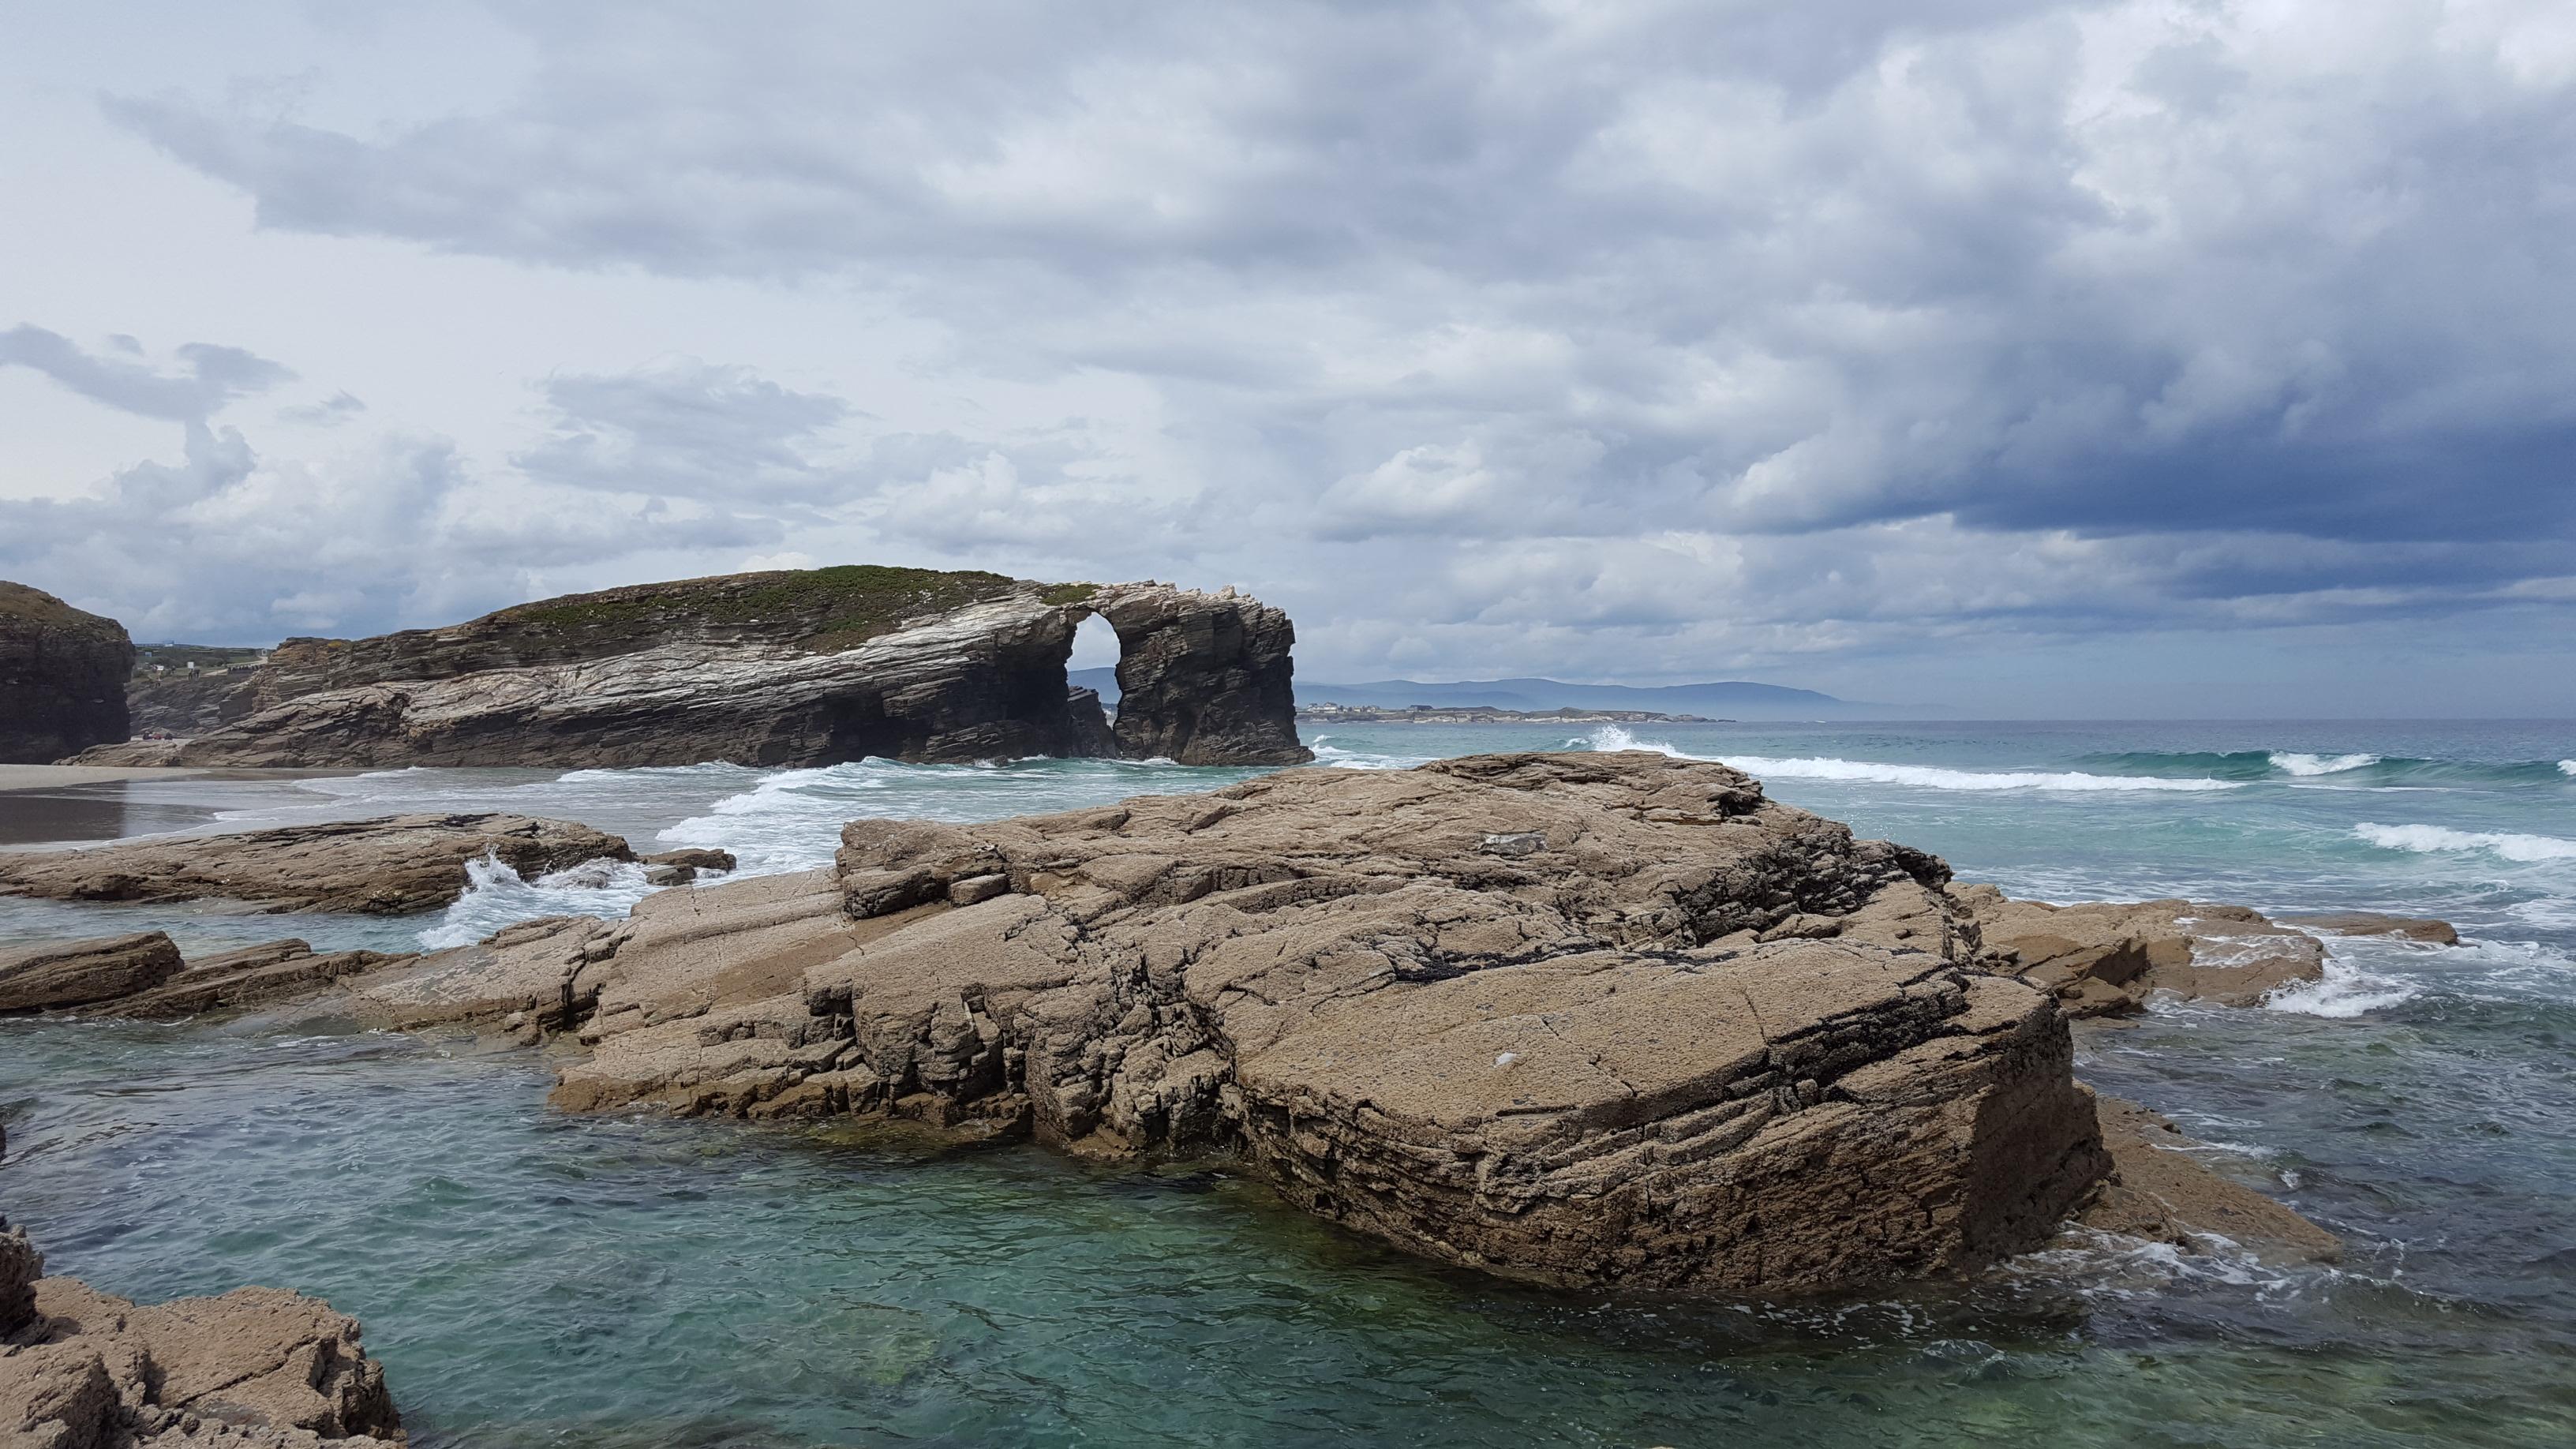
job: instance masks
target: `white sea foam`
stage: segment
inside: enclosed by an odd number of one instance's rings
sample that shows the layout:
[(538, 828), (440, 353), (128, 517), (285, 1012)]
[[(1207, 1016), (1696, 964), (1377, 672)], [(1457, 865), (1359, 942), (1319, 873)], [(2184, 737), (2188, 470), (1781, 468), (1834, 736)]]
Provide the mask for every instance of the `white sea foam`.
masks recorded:
[(2431, 825), (2388, 825), (2365, 822), (2355, 825), (2354, 833), (2369, 844), (2387, 849), (2424, 853), (2485, 851), (2512, 862), (2525, 863), (2576, 859), (2576, 841), (2540, 835), (2496, 832), (2472, 832)]
[[(2079, 772), (1971, 771), (1943, 767), (1848, 760), (1830, 757), (1781, 758), (1729, 755), (1723, 762), (1759, 776), (1900, 785), (1948, 791), (1996, 791), (2029, 790), (2076, 792), (2131, 791), (2221, 791), (2239, 788), (2238, 783), (2206, 778), (2187, 779), (2102, 775)], [(1715, 758), (1689, 754), (1665, 742), (1639, 738), (1618, 725), (1604, 725), (1588, 739), (1594, 751), (1643, 750), (1681, 759)]]
[(2268, 756), (2272, 767), (2286, 774), (2297, 777), (2310, 777), (2340, 773), (2377, 764), (2381, 758), (2378, 754), (2354, 753), (2329, 756), (2296, 752), (2273, 752)]
[(2321, 979), (2302, 983), (2271, 993), (2262, 1003), (2265, 1009), (2334, 1019), (2351, 1019), (2404, 1002), (2418, 995), (2422, 988), (2415, 983), (2361, 969), (2337, 957), (2328, 956)]
[(2557, 768), (2563, 773), (2576, 778), (2576, 759), (2564, 759), (2557, 762)]
[(1431, 757), (1393, 755), (1348, 749), (1328, 743), (1330, 736), (1317, 736), (1310, 745), (1318, 763), (1330, 767), (1365, 770), (1394, 770), (1411, 768), (1429, 762)]
[(472, 944), (516, 922), (557, 915), (590, 915), (614, 919), (627, 915), (636, 903), (657, 889), (646, 882), (644, 868), (631, 862), (593, 860), (527, 881), (513, 867), (490, 855), (467, 863), (468, 889), (444, 912), (438, 924), (421, 930), (417, 939), (425, 950)]

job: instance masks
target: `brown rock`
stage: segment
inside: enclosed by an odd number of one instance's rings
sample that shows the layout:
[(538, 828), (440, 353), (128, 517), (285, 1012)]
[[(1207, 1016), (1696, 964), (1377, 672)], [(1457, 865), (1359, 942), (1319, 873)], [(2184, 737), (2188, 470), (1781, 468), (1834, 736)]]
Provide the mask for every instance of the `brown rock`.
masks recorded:
[(2010, 954), (2023, 979), (2056, 997), (2072, 1016), (2133, 1014), (2158, 990), (2239, 1007), (2257, 1004), (2275, 989), (2323, 977), (2324, 947), (2315, 938), (2244, 907), (2171, 900), (2062, 906), (2008, 899), (1993, 885), (1959, 887), (1953, 894), (1974, 916), (1986, 949)]
[[(1758, 783), (1723, 766), (1631, 755), (1485, 756), (1402, 772), (1290, 771), (1214, 793), (974, 826), (857, 821), (833, 871), (653, 896), (626, 923), (542, 922), (357, 983), (352, 997), (387, 1016), (557, 996), (595, 1055), (564, 1068), (556, 1102), (577, 1110), (649, 1101), (681, 1112), (898, 1117), (972, 1137), (1024, 1132), (1088, 1155), (1234, 1146), (1292, 1202), (1423, 1254), (1534, 1282), (1791, 1293), (1973, 1268), (2045, 1239), (2105, 1169), (2088, 1096), (2071, 1081), (2066, 1024), (2047, 996), (1975, 969), (1975, 931), (1947, 895), (1941, 862), (1763, 799)], [(1489, 853), (1494, 835), (1544, 842), (1521, 855)]]
[[(1157, 585), (1049, 585), (987, 573), (848, 566), (650, 583), (524, 604), (457, 625), (354, 640), (292, 639), (211, 706), (218, 723), (186, 740), (138, 741), (88, 751), (85, 764), (254, 766), (529, 765), (628, 767), (728, 759), (747, 764), (821, 765), (873, 756), (930, 761), (1120, 754), (1214, 764), (1296, 763), (1312, 758), (1295, 737), (1286, 615), (1253, 600)], [(1064, 669), (1078, 625), (1097, 612), (1121, 638), (1122, 708), (1113, 727), (1094, 692), (1070, 688)]]
[(331, 822), (212, 836), (149, 840), (87, 849), (0, 855), (0, 893), (63, 899), (162, 902), (218, 897), (257, 903), (269, 911), (343, 911), (395, 916), (438, 908), (457, 900), (468, 884), (465, 862), (491, 855), (530, 877), (598, 858), (631, 860), (625, 841), (576, 823), (500, 814), (419, 814), (362, 821)]
[(401, 958), (372, 951), (356, 950), (317, 954), (301, 939), (285, 939), (198, 958), (160, 985), (114, 1002), (111, 1008), (120, 1016), (153, 1019), (189, 1016), (212, 1011), (245, 1008), (298, 997)]
[[(247, 1449), (294, 1449), (326, 1442), (362, 1449), (401, 1445), (405, 1439), (378, 1364), (363, 1353), (358, 1324), (321, 1301), (273, 1288), (249, 1288), (142, 1308), (68, 1278), (21, 1279), (43, 1265), (20, 1231), (0, 1236), (0, 1443), (57, 1449), (128, 1449), (220, 1443)], [(8, 1315), (13, 1278), (27, 1309), (14, 1324)]]
[(19, 584), (0, 581), (0, 763), (50, 763), (98, 744), (121, 742), (130, 734), (126, 687), (134, 662), (134, 648), (125, 628), (114, 620), (75, 609), (53, 595)]
[(2390, 936), (2429, 945), (2456, 946), (2460, 944), (2458, 932), (2452, 924), (2438, 919), (2409, 917), (2371, 912), (2339, 912), (2283, 916), (2282, 920), (2305, 928), (2341, 935), (2364, 936)]
[(163, 984), (181, 969), (180, 951), (166, 934), (156, 932), (0, 949), (0, 1014), (84, 1006), (116, 999)]
[(2194, 1155), (2203, 1145), (2184, 1135), (2172, 1121), (2140, 1105), (2116, 1098), (2098, 1098), (2097, 1111), (2115, 1170), (2079, 1219), (2085, 1226), (2192, 1249), (2204, 1248), (2203, 1235), (2217, 1235), (2271, 1261), (2332, 1263), (2341, 1259), (2341, 1240), (2274, 1199), (2216, 1173)]

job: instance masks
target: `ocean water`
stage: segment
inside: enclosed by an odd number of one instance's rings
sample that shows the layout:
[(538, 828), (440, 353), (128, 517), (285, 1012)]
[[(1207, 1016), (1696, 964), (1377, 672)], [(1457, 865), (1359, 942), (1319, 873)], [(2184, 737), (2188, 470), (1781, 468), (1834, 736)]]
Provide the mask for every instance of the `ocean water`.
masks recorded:
[[(2213, 1167), (2276, 1193), (2348, 1240), (2341, 1265), (2280, 1270), (2213, 1242), (2199, 1255), (2092, 1238), (2020, 1260), (1990, 1279), (1825, 1302), (1680, 1301), (1537, 1293), (1414, 1262), (1284, 1208), (1221, 1161), (1106, 1170), (1024, 1147), (959, 1152), (880, 1133), (549, 1113), (541, 1058), (349, 1028), (0, 1020), (0, 1210), (34, 1230), (55, 1268), (147, 1300), (268, 1281), (319, 1293), (363, 1319), (418, 1445), (2080, 1445), (2562, 1445), (2576, 1441), (2576, 724), (1781, 725), (1332, 728), (1307, 736), (1327, 765), (1384, 769), (1473, 750), (1641, 747), (1735, 762), (1782, 799), (1945, 855), (1961, 876), (2054, 901), (2182, 895), (2283, 911), (2373, 909), (2447, 917), (2470, 939), (2457, 950), (2336, 939), (2327, 982), (2253, 1010), (2163, 1004), (2135, 1027), (2082, 1033), (2079, 1073), (2182, 1120)], [(1223, 784), (1255, 772), (1035, 760), (972, 768), (866, 762), (827, 770), (403, 771), (293, 782), (166, 781), (117, 794), (135, 829), (214, 828), (411, 809), (509, 809), (589, 820), (646, 846), (725, 845), (753, 872), (823, 864), (842, 820), (863, 814), (973, 820)], [(196, 947), (302, 933), (317, 944), (416, 948), (564, 909), (619, 915), (646, 889), (632, 871), (529, 880), (486, 868), (454, 909), (402, 922), (0, 901), (0, 941), (158, 926)]]

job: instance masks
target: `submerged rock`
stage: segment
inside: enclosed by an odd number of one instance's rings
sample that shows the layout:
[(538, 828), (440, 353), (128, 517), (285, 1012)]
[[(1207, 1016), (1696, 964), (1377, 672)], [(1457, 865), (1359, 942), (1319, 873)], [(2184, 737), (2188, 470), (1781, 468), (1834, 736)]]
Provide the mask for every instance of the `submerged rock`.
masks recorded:
[(135, 650), (125, 628), (116, 621), (75, 609), (54, 596), (20, 584), (0, 581), (0, 763), (50, 763), (98, 744), (124, 741), (130, 732), (126, 684), (133, 670)]
[(2169, 900), (2060, 906), (2008, 899), (1993, 885), (1959, 887), (1954, 895), (1974, 915), (1986, 948), (2012, 955), (2024, 980), (2056, 997), (2068, 1013), (2081, 1018), (2135, 1013), (2158, 990), (2233, 1006), (2252, 1006), (2280, 988), (2323, 978), (2325, 952), (2317, 938), (2244, 907)]
[[(189, 740), (136, 741), (88, 752), (87, 763), (329, 767), (389, 765), (627, 767), (728, 760), (747, 765), (823, 765), (874, 756), (927, 762), (1123, 753), (1211, 764), (1292, 764), (1312, 758), (1297, 742), (1289, 684), (1293, 631), (1285, 615), (1254, 600), (1154, 585), (1045, 585), (989, 573), (851, 567), (745, 574), (621, 588), (524, 604), (461, 624), (355, 640), (290, 639), (211, 711), (223, 723)], [(1122, 642), (1122, 700), (1114, 732), (1093, 692), (1069, 687), (1064, 670), (1078, 624), (1094, 612), (1107, 618)]]
[(0, 1015), (77, 1007), (128, 998), (161, 985), (182, 968), (180, 952), (166, 933), (151, 932), (0, 949)]
[(489, 856), (530, 877), (596, 859), (632, 860), (626, 841), (577, 823), (504, 814), (416, 814), (359, 821), (338, 821), (228, 834), (148, 840), (76, 850), (0, 854), (0, 893), (70, 900), (158, 902), (222, 898), (254, 903), (269, 912), (339, 911), (395, 916), (433, 909), (455, 902), (468, 885), (465, 863)]
[(274, 1288), (243, 1288), (223, 1295), (144, 1306), (97, 1292), (73, 1278), (41, 1278), (43, 1261), (20, 1231), (0, 1231), (0, 1443), (32, 1449), (177, 1449), (195, 1445), (285, 1449), (328, 1443), (363, 1449), (406, 1442), (379, 1363), (365, 1355), (357, 1322), (316, 1299)]
[[(594, 1056), (565, 1067), (555, 1100), (577, 1110), (646, 1102), (684, 1112), (901, 1117), (964, 1135), (1029, 1134), (1088, 1155), (1232, 1148), (1297, 1204), (1406, 1249), (1512, 1277), (1569, 1285), (1795, 1293), (1974, 1268), (2043, 1240), (2091, 1190), (2106, 1163), (2061, 1015), (2042, 992), (1977, 969), (1974, 928), (1946, 894), (1940, 861), (1764, 799), (1757, 782), (1723, 766), (1630, 755), (1482, 756), (1401, 772), (1290, 771), (1217, 792), (975, 826), (856, 821), (834, 869), (649, 898), (628, 922), (543, 921), (355, 983), (350, 996), (385, 1021), (484, 1012), (518, 1001), (579, 1027)], [(1516, 856), (1486, 849), (1496, 836), (1543, 842)]]
[(2218, 1236), (2267, 1260), (2332, 1263), (2341, 1259), (2342, 1240), (2270, 1197), (2212, 1171), (2194, 1155), (2208, 1148), (2184, 1135), (2172, 1120), (2135, 1103), (2105, 1096), (2096, 1101), (2104, 1139), (2113, 1161), (2113, 1173), (2079, 1219), (2087, 1227), (2194, 1249), (2206, 1246), (2202, 1239)]

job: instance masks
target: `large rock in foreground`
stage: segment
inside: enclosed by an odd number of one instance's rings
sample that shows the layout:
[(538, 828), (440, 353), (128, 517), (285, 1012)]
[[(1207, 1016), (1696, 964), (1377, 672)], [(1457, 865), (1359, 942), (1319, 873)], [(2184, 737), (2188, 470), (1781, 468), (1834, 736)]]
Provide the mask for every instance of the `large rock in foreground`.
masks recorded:
[(125, 628), (116, 621), (75, 609), (54, 596), (19, 584), (0, 581), (0, 763), (50, 763), (99, 744), (124, 741), (130, 732), (126, 688), (134, 663), (134, 648)]
[[(953, 762), (1033, 756), (1166, 755), (1190, 764), (1285, 764), (1312, 758), (1296, 740), (1289, 680), (1293, 631), (1284, 615), (1251, 599), (1154, 585), (1045, 585), (995, 574), (856, 567), (736, 575), (621, 588), (516, 606), (460, 625), (355, 640), (289, 639), (212, 710), (226, 723), (190, 740), (138, 742), (90, 752), (87, 763), (324, 767), (397, 765), (631, 767), (727, 760), (746, 765), (823, 765), (867, 757)], [(1098, 612), (1120, 636), (1123, 697), (1114, 733), (1094, 692), (1069, 688), (1064, 669), (1080, 622)]]
[(76, 850), (0, 854), (0, 893), (70, 900), (154, 902), (223, 898), (255, 903), (269, 912), (329, 911), (392, 915), (437, 909), (456, 900), (468, 886), (466, 862), (491, 857), (530, 878), (594, 859), (632, 860), (626, 841), (574, 822), (501, 814), (417, 814), (360, 821), (337, 821), (220, 835), (148, 840)]
[(180, 1449), (197, 1445), (253, 1449), (296, 1449), (326, 1443), (357, 1449), (392, 1449), (405, 1441), (379, 1365), (360, 1347), (360, 1325), (318, 1300), (278, 1289), (252, 1288), (146, 1307), (94, 1291), (73, 1278), (41, 1278), (42, 1260), (21, 1231), (0, 1231), (0, 1444), (29, 1449)]
[(1022, 1132), (1093, 1155), (1232, 1147), (1297, 1204), (1407, 1249), (1513, 1277), (1568, 1285), (1795, 1293), (1971, 1269), (2041, 1241), (2093, 1187), (2105, 1164), (2089, 1094), (2071, 1080), (2067, 1024), (2044, 993), (1978, 969), (1974, 933), (1946, 895), (1941, 862), (1764, 799), (1758, 782), (1723, 766), (1628, 755), (1480, 756), (1405, 772), (1289, 771), (1213, 793), (969, 827), (864, 820), (849, 827), (836, 870), (654, 896), (628, 922), (538, 922), (356, 982), (361, 1011), (395, 1023), (507, 1010), (581, 1027), (596, 1055), (565, 1069), (556, 1100), (576, 1110), (647, 1101), (685, 1112), (901, 1117), (976, 1136)]

